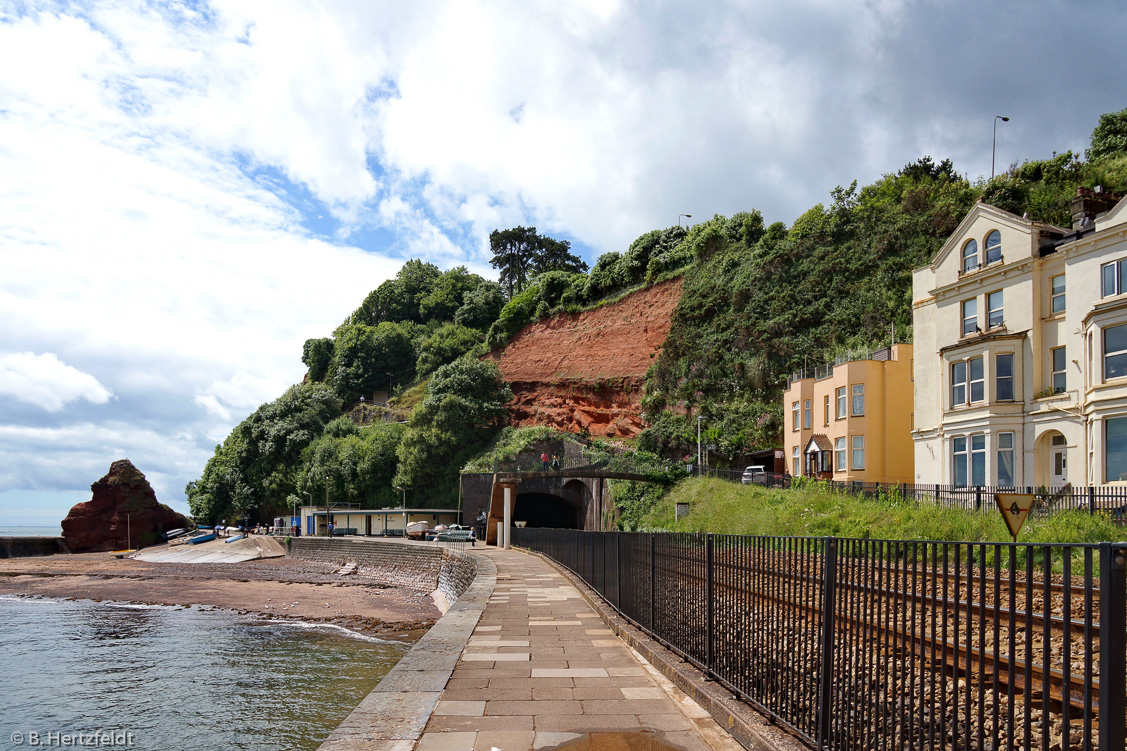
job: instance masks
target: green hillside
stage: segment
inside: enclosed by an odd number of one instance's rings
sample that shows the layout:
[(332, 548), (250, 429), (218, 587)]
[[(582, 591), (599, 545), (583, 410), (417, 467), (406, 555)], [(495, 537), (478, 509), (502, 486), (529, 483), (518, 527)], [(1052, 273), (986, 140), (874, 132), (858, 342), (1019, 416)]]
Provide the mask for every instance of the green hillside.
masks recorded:
[[(1070, 200), (1079, 185), (1121, 193), (1127, 186), (1127, 110), (1101, 117), (1085, 159), (1070, 152), (1016, 165), (991, 181), (968, 182), (950, 162), (925, 157), (868, 186), (833, 189), (829, 203), (814, 206), (790, 226), (766, 223), (758, 210), (714, 218), (687, 229), (674, 227), (646, 232), (623, 251), (603, 254), (590, 270), (563, 243), (523, 226), (491, 233), (492, 262), (504, 285), (489, 281), (460, 267), (445, 272), (420, 260), (408, 261), (394, 278), (380, 283), (330, 336), (305, 342), (300, 359), (309, 368), (306, 380), (244, 419), (215, 451), (199, 478), (185, 489), (196, 520), (267, 520), (308, 499), (382, 506), (398, 502), (403, 487), (410, 506), (455, 506), (458, 471), (497, 440), (509, 394), (495, 365), (478, 359), (529, 323), (558, 311), (576, 311), (612, 301), (627, 291), (683, 273), (683, 291), (664, 349), (647, 375), (643, 409), (652, 426), (640, 436), (637, 448), (676, 459), (696, 451), (696, 416), (702, 415), (713, 464), (741, 463), (745, 452), (780, 444), (782, 387), (787, 372), (827, 361), (842, 352), (911, 339), (911, 270), (925, 263), (979, 198), (1015, 213), (1068, 226)], [(639, 508), (653, 501), (647, 494), (622, 489), (622, 502)], [(371, 407), (373, 395), (392, 391), (392, 410)], [(406, 425), (383, 419), (411, 414)]]

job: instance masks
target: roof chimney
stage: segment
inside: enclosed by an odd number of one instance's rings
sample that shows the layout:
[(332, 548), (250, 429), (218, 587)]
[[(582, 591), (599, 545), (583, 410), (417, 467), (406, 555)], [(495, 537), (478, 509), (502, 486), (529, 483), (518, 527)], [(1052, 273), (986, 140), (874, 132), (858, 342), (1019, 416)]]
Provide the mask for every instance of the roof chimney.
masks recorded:
[(1117, 202), (1121, 196), (1111, 193), (1105, 192), (1101, 186), (1091, 189), (1079, 185), (1077, 189), (1077, 194), (1071, 201), (1070, 207), (1072, 212), (1072, 228), (1076, 230), (1082, 230), (1090, 227), (1096, 217), (1112, 208)]

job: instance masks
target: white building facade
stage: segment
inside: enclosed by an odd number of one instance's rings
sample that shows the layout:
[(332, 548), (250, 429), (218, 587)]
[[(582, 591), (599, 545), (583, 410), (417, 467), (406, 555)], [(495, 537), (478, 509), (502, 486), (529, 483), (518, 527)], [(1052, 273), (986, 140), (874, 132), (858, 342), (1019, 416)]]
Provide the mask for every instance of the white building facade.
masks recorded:
[(913, 431), (916, 483), (967, 486), (1033, 487), (1090, 486), (1127, 482), (1127, 199), (1114, 203), (1105, 195), (1083, 190), (1073, 202), (1074, 227), (1066, 229), (1026, 219), (978, 202), (929, 264), (913, 273), (914, 359)]

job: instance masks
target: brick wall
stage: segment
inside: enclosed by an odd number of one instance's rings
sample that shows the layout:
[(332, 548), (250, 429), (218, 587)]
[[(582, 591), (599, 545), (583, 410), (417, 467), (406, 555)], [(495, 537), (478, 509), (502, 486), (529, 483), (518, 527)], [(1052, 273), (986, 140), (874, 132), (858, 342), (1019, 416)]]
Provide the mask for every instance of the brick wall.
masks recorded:
[(289, 550), (290, 557), (342, 565), (354, 562), (361, 572), (391, 585), (427, 592), (440, 589), (450, 603), (454, 603), (475, 578), (477, 571), (476, 562), (472, 556), (437, 546), (391, 540), (305, 537), (291, 539)]

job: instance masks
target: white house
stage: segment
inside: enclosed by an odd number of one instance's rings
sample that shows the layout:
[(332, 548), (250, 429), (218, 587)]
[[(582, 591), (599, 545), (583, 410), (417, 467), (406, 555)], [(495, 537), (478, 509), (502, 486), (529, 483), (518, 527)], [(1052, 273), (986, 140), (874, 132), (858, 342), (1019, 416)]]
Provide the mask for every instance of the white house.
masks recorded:
[(1082, 188), (1072, 203), (1073, 226), (1070, 230), (1026, 219), (981, 202), (972, 209), (928, 266), (915, 270), (913, 278), (914, 334), (914, 401), (913, 430), (916, 482), (954, 485), (1033, 486), (1096, 485), (1127, 482), (1127, 200)]

